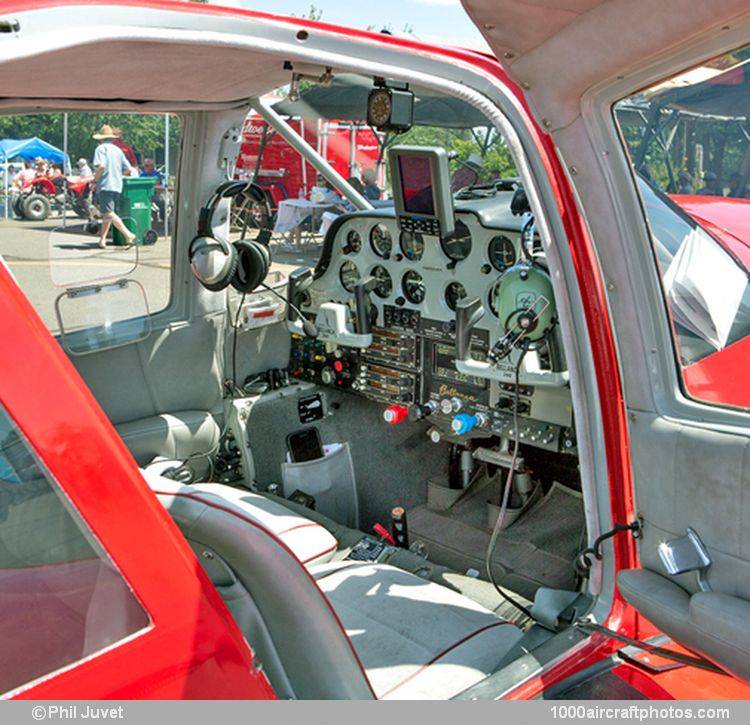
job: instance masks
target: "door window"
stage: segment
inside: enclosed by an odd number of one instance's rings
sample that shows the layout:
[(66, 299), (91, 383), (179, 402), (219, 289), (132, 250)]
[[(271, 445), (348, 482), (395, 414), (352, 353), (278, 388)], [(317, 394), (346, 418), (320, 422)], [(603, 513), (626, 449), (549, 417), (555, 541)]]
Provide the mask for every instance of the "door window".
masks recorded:
[[(172, 239), (175, 226), (178, 168), (181, 137), (180, 118), (170, 114), (120, 114), (72, 111), (0, 115), (0, 255), (46, 325), (55, 334), (92, 330), (100, 345), (114, 337), (116, 342), (140, 338), (140, 326), (129, 321), (163, 312), (171, 302)], [(127, 281), (129, 294), (110, 295), (114, 282)]]
[(669, 79), (617, 103), (614, 114), (630, 158), (650, 230), (654, 253), (668, 308), (683, 388), (687, 395), (705, 402), (750, 409), (750, 388), (741, 384), (750, 350), (750, 124), (747, 100), (750, 96), (750, 45)]
[(149, 618), (122, 577), (59, 487), (47, 472), (4, 409), (0, 406), (0, 650), (0, 693), (4, 693), (96, 654), (149, 625)]

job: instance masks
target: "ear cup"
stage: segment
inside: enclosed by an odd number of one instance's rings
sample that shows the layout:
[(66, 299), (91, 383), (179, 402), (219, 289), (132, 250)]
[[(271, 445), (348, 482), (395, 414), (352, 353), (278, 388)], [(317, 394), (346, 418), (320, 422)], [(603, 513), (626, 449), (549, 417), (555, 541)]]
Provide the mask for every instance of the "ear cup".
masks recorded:
[(267, 276), (271, 262), (270, 250), (266, 246), (256, 242), (243, 240), (235, 242), (238, 261), (236, 271), (231, 281), (232, 286), (241, 293), (250, 293), (256, 289)]
[(212, 236), (197, 236), (191, 242), (188, 253), (189, 261), (194, 275), (204, 287), (210, 291), (221, 291), (229, 285), (237, 269), (238, 263), (238, 255), (234, 246)]

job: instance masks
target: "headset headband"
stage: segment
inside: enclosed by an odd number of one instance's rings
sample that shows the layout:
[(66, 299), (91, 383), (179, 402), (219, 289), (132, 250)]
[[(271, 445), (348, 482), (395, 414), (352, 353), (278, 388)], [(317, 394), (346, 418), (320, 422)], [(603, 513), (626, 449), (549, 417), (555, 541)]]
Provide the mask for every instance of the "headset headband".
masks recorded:
[(242, 193), (248, 193), (257, 201), (263, 201), (263, 191), (252, 182), (244, 181), (228, 181), (221, 184), (215, 191), (209, 199), (205, 206), (201, 208), (199, 215), (198, 226), (198, 236), (212, 236), (213, 230), (211, 225), (213, 216), (220, 202), (225, 199), (234, 197)]

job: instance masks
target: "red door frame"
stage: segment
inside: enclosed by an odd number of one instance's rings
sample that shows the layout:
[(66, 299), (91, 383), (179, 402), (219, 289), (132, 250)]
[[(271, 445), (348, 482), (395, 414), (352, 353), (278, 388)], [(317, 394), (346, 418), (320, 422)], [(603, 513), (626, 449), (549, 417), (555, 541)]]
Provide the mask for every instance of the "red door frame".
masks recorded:
[(122, 573), (151, 618), (152, 626), (145, 632), (18, 692), (17, 697), (39, 699), (70, 698), (235, 698), (274, 697), (266, 677), (252, 667), (252, 657), (243, 636), (182, 535), (142, 479), (133, 458), (58, 343), (52, 337), (21, 290), (16, 285), (7, 269), (0, 263), (0, 339), (5, 340), (0, 381), (0, 401)]
[[(510, 90), (515, 97), (548, 174), (567, 236), (581, 294), (596, 370), (608, 468), (612, 520), (621, 524), (631, 520), (634, 514), (628, 433), (623, 393), (613, 334), (602, 281), (594, 249), (576, 205), (573, 193), (555, 151), (551, 137), (542, 131), (530, 113), (521, 90), (507, 75), (496, 59), (476, 52), (450, 47), (436, 47), (414, 40), (374, 33), (296, 18), (287, 18), (266, 13), (207, 5), (156, 0), (12, 0), (3, 7), (4, 14), (63, 5), (123, 5), (208, 15), (229, 16), (281, 23), (308, 28), (319, 34), (345, 35), (385, 46), (394, 46), (473, 66)], [(514, 697), (534, 697), (543, 689), (618, 648), (612, 640), (593, 637), (543, 677), (525, 684), (510, 695)], [(132, 477), (136, 475), (132, 460), (101, 410), (96, 406), (89, 421), (98, 425), (99, 446), (85, 446), (93, 461), (101, 461), (105, 443), (110, 454), (117, 453), (120, 470), (119, 485), (133, 486)], [(632, 636), (638, 635), (638, 619), (634, 612), (616, 592), (614, 602), (607, 625)], [(629, 537), (617, 537), (613, 543), (616, 570), (637, 565), (635, 544)], [(75, 377), (76, 393), (91, 402), (89, 393), (58, 350), (58, 364), (67, 366), (63, 373)], [(35, 397), (39, 397), (40, 389), (35, 383), (17, 391), (18, 402), (27, 405), (33, 387)], [(58, 449), (66, 450), (61, 430), (56, 437), (49, 431), (44, 441)], [(145, 491), (141, 491), (141, 504), (151, 506), (152, 514), (165, 518)], [(43, 416), (31, 416), (25, 421), (32, 430), (36, 424), (44, 425)], [(126, 523), (118, 528), (116, 536), (128, 536), (128, 527)], [(140, 561), (152, 573), (157, 562)], [(117, 496), (110, 504), (121, 513)], [(87, 503), (85, 490), (76, 492)], [(77, 457), (81, 461), (81, 451), (76, 451)]]

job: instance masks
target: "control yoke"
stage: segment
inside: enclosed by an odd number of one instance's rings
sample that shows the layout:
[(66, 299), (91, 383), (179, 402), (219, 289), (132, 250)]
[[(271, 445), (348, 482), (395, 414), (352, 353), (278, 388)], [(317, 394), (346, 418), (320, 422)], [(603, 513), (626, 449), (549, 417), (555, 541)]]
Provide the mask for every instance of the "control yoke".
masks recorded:
[(317, 338), (322, 341), (352, 347), (367, 348), (372, 342), (369, 293), (377, 286), (377, 279), (369, 275), (355, 286), (356, 319), (354, 329), (351, 327), (349, 306), (341, 303), (329, 302), (321, 304), (318, 310), (314, 324), (297, 311), (295, 302), (303, 292), (309, 288), (313, 281), (312, 271), (306, 267), (300, 267), (289, 275), (287, 287), (289, 304), (287, 308), (287, 327), (290, 332), (309, 337)]
[[(480, 298), (464, 298), (456, 304), (456, 353), (455, 366), (460, 373), (471, 376), (513, 383), (515, 379), (515, 364), (500, 365), (476, 359), (471, 356), (471, 331), (484, 316), (485, 311)], [(531, 351), (525, 355), (522, 365), (522, 377), (525, 384), (544, 386), (561, 386), (567, 383), (567, 372), (556, 372), (540, 369), (537, 355)]]
[(470, 359), (471, 337), (471, 331), (484, 315), (484, 308), (479, 298), (474, 298), (470, 299), (463, 299), (458, 302), (456, 306), (456, 361), (466, 361)]
[(287, 304), (287, 328), (292, 332), (314, 338), (319, 334), (315, 325), (301, 315), (297, 306), (297, 301), (302, 293), (311, 286), (313, 279), (312, 270), (308, 267), (300, 267), (289, 273), (287, 284), (287, 299), (289, 304)]
[(369, 293), (374, 290), (379, 281), (373, 276), (369, 275), (357, 283), (354, 289), (356, 314), (355, 327), (355, 331), (359, 334), (366, 335), (371, 333), (371, 320), (370, 311), (371, 307)]

